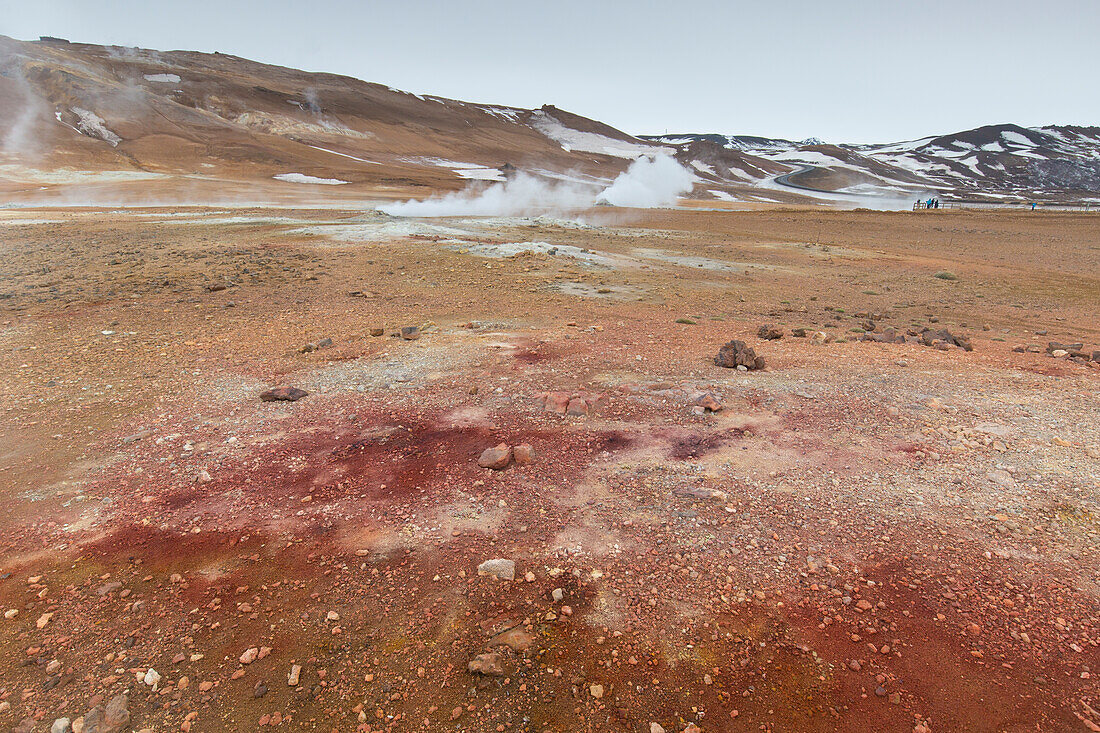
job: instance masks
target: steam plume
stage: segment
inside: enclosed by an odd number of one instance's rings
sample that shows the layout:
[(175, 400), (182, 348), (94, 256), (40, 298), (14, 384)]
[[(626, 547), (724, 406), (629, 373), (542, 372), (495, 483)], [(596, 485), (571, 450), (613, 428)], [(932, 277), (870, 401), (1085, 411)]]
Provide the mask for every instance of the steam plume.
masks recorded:
[(679, 195), (690, 191), (695, 176), (668, 155), (654, 158), (642, 157), (635, 161), (606, 188), (601, 191), (599, 186), (573, 182), (554, 182), (522, 173), (510, 180), (485, 187), (475, 184), (462, 191), (422, 200), (411, 200), (379, 207), (384, 213), (400, 216), (436, 217), (455, 216), (514, 216), (585, 209), (599, 202), (615, 206), (644, 208), (673, 205)]

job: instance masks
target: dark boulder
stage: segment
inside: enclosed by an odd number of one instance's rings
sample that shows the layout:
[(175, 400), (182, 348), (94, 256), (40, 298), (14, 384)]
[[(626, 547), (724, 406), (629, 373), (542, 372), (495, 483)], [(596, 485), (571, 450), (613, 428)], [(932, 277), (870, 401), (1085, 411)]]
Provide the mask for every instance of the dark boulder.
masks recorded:
[(742, 340), (732, 340), (722, 346), (714, 360), (715, 365), (726, 368), (736, 368), (740, 366), (748, 370), (764, 369), (765, 364), (764, 358), (757, 355), (754, 349), (748, 346)]

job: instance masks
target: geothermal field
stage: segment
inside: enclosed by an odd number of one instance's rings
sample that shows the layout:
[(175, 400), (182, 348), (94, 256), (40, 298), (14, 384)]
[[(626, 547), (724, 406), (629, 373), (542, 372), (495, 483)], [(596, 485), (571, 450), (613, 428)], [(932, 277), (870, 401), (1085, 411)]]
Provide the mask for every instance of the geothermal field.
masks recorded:
[[(1100, 128), (993, 128), (870, 149), (779, 141), (754, 151), (712, 139), (640, 139), (566, 112), (471, 105), (216, 55), (3, 39), (0, 196), (0, 666), (0, 731), (124, 731), (706, 731), (1100, 731), (1100, 220), (1088, 182), (1050, 183), (1071, 145), (1080, 160), (1096, 154)], [(913, 210), (913, 201), (935, 195), (958, 206)]]

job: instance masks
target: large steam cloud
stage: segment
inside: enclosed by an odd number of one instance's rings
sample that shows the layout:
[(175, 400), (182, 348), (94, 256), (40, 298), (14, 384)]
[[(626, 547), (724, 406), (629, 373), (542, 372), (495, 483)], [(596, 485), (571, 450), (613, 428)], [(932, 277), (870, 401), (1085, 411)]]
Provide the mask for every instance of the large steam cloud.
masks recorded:
[(670, 156), (662, 155), (653, 158), (643, 157), (636, 160), (606, 188), (575, 182), (554, 182), (522, 173), (510, 180), (485, 187), (474, 185), (462, 191), (423, 200), (412, 200), (380, 207), (384, 213), (399, 216), (434, 217), (455, 216), (515, 216), (579, 210), (601, 203), (623, 207), (647, 208), (674, 205), (679, 196), (691, 190), (695, 176)]

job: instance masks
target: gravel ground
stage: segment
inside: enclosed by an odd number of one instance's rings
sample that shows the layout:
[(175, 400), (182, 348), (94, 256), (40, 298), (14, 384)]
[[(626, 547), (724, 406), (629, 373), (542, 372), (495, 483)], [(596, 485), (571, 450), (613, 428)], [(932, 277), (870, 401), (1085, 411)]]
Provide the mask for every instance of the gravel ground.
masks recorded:
[[(407, 222), (356, 210), (207, 210), (174, 222), (170, 210), (55, 209), (0, 213), (21, 223), (0, 228), (0, 494), (7, 505), (0, 527), (0, 729), (32, 717), (39, 731), (124, 693), (132, 729), (387, 731), (685, 731), (1040, 731), (1100, 729), (1100, 427), (1097, 423), (1100, 275), (1094, 215), (975, 213), (593, 211), (589, 218)], [(887, 330), (945, 329), (970, 337), (974, 350), (860, 340)], [(736, 337), (766, 359), (763, 371), (723, 369), (712, 362), (720, 346)], [(534, 459), (497, 471), (478, 467), (480, 452), (500, 443), (532, 446)], [(297, 386), (310, 394), (295, 403), (259, 400), (273, 386)], [(477, 572), (490, 559), (514, 561), (513, 580)], [(1046, 353), (1047, 343), (1084, 344), (1085, 359)], [(540, 244), (508, 257), (484, 257), (520, 241)], [(776, 341), (757, 337), (764, 323), (784, 330)], [(431, 231), (462, 230), (462, 247)]]

